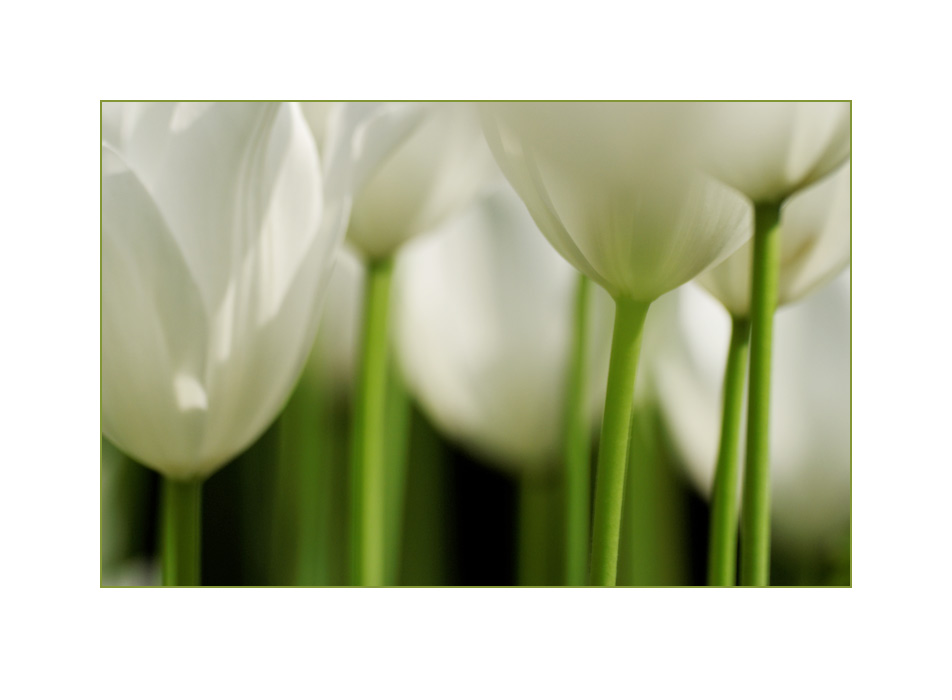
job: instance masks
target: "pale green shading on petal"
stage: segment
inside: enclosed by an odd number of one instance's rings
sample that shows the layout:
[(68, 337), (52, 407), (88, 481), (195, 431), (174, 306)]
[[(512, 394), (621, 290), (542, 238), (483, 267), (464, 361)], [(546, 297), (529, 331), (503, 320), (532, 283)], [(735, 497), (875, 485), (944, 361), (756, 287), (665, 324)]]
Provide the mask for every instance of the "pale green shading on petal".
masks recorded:
[(700, 172), (699, 152), (692, 150), (694, 125), (698, 116), (692, 107), (665, 103), (592, 103), (581, 105), (558, 103), (488, 103), (480, 106), (486, 137), (499, 165), (528, 208), (543, 234), (565, 259), (616, 297), (648, 302), (690, 280), (700, 272), (731, 254), (751, 235), (751, 207), (743, 196)]
[(830, 173), (849, 158), (851, 141), (851, 106), (849, 102), (720, 102), (705, 104), (706, 114), (702, 132), (704, 136), (710, 172), (746, 195), (756, 203), (779, 202)]
[[(781, 210), (781, 240), (778, 306), (794, 303), (833, 278), (849, 265), (851, 240), (850, 193), (851, 164), (847, 163), (833, 174), (790, 198)], [(749, 313), (751, 244), (747, 243), (722, 263), (709, 269), (698, 277), (698, 282), (722, 303), (733, 314), (744, 317)]]

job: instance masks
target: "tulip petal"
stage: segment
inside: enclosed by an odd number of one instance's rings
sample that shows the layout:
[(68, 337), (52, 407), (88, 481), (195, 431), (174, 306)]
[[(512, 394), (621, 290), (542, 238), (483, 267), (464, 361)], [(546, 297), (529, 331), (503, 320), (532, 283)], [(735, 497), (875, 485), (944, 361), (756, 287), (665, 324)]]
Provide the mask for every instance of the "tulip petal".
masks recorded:
[(788, 303), (798, 300), (831, 280), (849, 265), (851, 249), (851, 169), (848, 161), (839, 171), (789, 199), (782, 213), (782, 246), (780, 303)]
[[(254, 180), (249, 195), (268, 198), (260, 204), (265, 212), (256, 231), (247, 231), (246, 252), (238, 267), (230, 273), (229, 283), (212, 322), (212, 337), (206, 383), (211, 407), (203, 462), (220, 464), (255, 440), (277, 413), (301, 371), (315, 335), (323, 295), (343, 233), (343, 223), (336, 230), (322, 221), (322, 179), (314, 140), (297, 105), (284, 105), (274, 122), (260, 159), (268, 164)], [(233, 435), (243, 436), (236, 444)]]
[(508, 179), (520, 194), (539, 227), (563, 257), (614, 295), (648, 302), (682, 284), (737, 249), (751, 234), (750, 206), (740, 194), (692, 169), (688, 152), (676, 136), (677, 125), (693, 118), (692, 111), (661, 104), (620, 104), (553, 105), (520, 103), (482, 106), (486, 137)]
[(104, 427), (111, 438), (145, 463), (175, 478), (206, 476), (258, 438), (288, 397), (313, 342), (321, 298), (344, 233), (348, 203), (344, 192), (333, 203), (333, 217), (323, 216), (325, 197), (318, 151), (298, 104), (145, 103), (104, 105), (104, 138), (122, 150), (122, 158), (104, 144), (103, 203)]
[(103, 432), (122, 449), (140, 460), (182, 475), (198, 448), (204, 412), (194, 405), (181, 406), (172, 378), (199, 386), (205, 363), (206, 319), (201, 297), (175, 238), (142, 183), (118, 154), (105, 144), (102, 148), (102, 410)]
[[(399, 359), (409, 387), (433, 421), (448, 434), (494, 462), (524, 472), (552, 468), (560, 442), (576, 274), (539, 235), (516, 194), (504, 186), (432, 235), (414, 242), (400, 258), (395, 276), (395, 338)], [(603, 400), (611, 322), (611, 302), (599, 289), (592, 296), (590, 371), (599, 380), (592, 382), (590, 416), (594, 418)]]
[(791, 194), (820, 179), (841, 165), (850, 156), (850, 102), (732, 102), (708, 104), (707, 138), (713, 174), (744, 193), (755, 202), (779, 202)]
[[(274, 288), (261, 289), (273, 311), (284, 292), (280, 281), (288, 279), (287, 269), (293, 270), (317, 231), (298, 227), (285, 227), (269, 219), (284, 215), (281, 206), (272, 206), (277, 174), (290, 137), (290, 105), (273, 103), (135, 103), (126, 106), (122, 130), (122, 151), (127, 162), (147, 188), (177, 240), (199, 286), (209, 314), (215, 314), (225, 300), (229, 281), (264, 235), (273, 239), (271, 244)], [(315, 199), (319, 221), (320, 198)]]
[[(324, 146), (327, 151), (325, 172), (328, 186), (336, 186), (352, 195), (362, 190), (381, 164), (423, 123), (425, 113), (418, 103), (363, 102), (357, 103), (348, 102), (339, 104), (339, 109), (327, 115), (326, 120)], [(316, 119), (313, 103), (302, 103), (302, 108), (312, 110), (309, 123), (314, 131)]]
[[(379, 258), (390, 254), (411, 237), (433, 229), (476, 197), (496, 170), (481, 133), (475, 109), (468, 103), (417, 104), (389, 106), (393, 111), (384, 124), (382, 116), (354, 135), (362, 138), (361, 149), (375, 156), (362, 162), (376, 161), (377, 165), (373, 172), (363, 169), (361, 179), (363, 183), (355, 197), (347, 239), (370, 258)], [(390, 151), (385, 158), (379, 158), (384, 146)], [(407, 128), (412, 122), (417, 122), (411, 131)]]
[[(848, 270), (816, 295), (799, 305), (778, 311), (775, 320), (770, 439), (772, 520), (777, 536), (811, 546), (820, 544), (848, 523), (850, 498), (850, 373), (849, 274)], [(673, 293), (676, 301), (667, 318), (658, 318), (657, 329), (664, 329), (664, 341), (642, 351), (657, 380), (657, 395), (674, 448), (694, 484), (702, 493), (709, 493), (716, 463), (721, 417), (721, 393), (731, 323), (723, 308), (692, 284)], [(739, 440), (742, 453), (746, 442)]]
[[(850, 263), (850, 167), (848, 163), (840, 170), (788, 199), (781, 211), (781, 242), (778, 304), (783, 305), (797, 301), (836, 276)], [(745, 316), (749, 313), (750, 281), (752, 245), (748, 242), (722, 263), (706, 271), (698, 277), (698, 282), (722, 303), (734, 315)]]

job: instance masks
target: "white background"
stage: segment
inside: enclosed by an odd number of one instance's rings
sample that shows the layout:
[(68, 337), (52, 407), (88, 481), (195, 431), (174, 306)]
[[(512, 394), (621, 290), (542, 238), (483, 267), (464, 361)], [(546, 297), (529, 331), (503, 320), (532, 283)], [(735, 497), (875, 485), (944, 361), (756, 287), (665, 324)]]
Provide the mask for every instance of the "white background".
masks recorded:
[[(729, 697), (935, 697), (947, 691), (949, 604), (949, 382), (950, 174), (947, 23), (932, 10), (940, 4), (908, 1), (899, 6), (836, 2), (530, 2), (364, 1), (236, 3), (169, 0), (165, 2), (20, 3), (5, 8), (0, 48), (3, 70), (0, 262), (0, 407), (0, 581), (1, 697), (129, 698), (572, 697), (704, 698)], [(99, 100), (157, 98), (377, 99), (379, 98), (852, 98), (854, 153), (853, 343), (854, 589), (703, 590), (312, 589), (99, 590)]]

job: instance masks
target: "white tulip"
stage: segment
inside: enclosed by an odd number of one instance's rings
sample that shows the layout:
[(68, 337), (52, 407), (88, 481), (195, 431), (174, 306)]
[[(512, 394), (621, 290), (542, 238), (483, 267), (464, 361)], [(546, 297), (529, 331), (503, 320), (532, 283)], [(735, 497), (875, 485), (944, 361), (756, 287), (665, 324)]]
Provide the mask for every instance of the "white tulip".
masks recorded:
[(695, 114), (691, 107), (653, 103), (490, 103), (480, 105), (487, 139), (499, 165), (528, 208), (544, 235), (567, 261), (609, 291), (612, 296), (648, 302), (677, 287), (735, 251), (751, 234), (751, 207), (741, 194), (692, 168), (688, 136)]
[(102, 181), (102, 422), (104, 434), (132, 457), (176, 480), (206, 477), (253, 442), (272, 421), (288, 397), (313, 341), (322, 297), (346, 224), (354, 158), (347, 132), (327, 159), (327, 175), (323, 178), (317, 149), (299, 108), (294, 103), (105, 103), (103, 110)]
[[(836, 276), (850, 263), (851, 210), (850, 165), (848, 161), (837, 173), (790, 197), (781, 208), (779, 276), (777, 306), (797, 301)], [(701, 274), (696, 280), (723, 304), (734, 316), (747, 317), (750, 309), (750, 285), (752, 245), (749, 241), (725, 261)]]
[(849, 158), (851, 143), (851, 107), (849, 102), (718, 102), (705, 105), (707, 116), (705, 133), (710, 150), (712, 172), (723, 181), (744, 193), (755, 203), (779, 203), (788, 196), (831, 173)]
[[(482, 135), (477, 115), (472, 105), (467, 103), (353, 103), (349, 108), (362, 110), (378, 122), (388, 122), (386, 129), (373, 124), (366, 132), (376, 138), (365, 138), (363, 149), (376, 151), (374, 170), (365, 170), (356, 185), (359, 193), (354, 202), (347, 239), (357, 250), (369, 259), (387, 258), (407, 241), (436, 227), (464, 208), (476, 198), (496, 171)], [(334, 116), (326, 103), (304, 103), (304, 109), (315, 135), (322, 135)]]
[[(576, 274), (545, 242), (514, 192), (505, 185), (433, 235), (412, 244), (400, 258), (395, 275), (395, 339), (398, 357), (408, 386), (433, 422), (444, 432), (495, 463), (524, 472), (537, 472), (557, 465), (563, 427), (565, 393), (573, 325), (573, 305)], [(611, 300), (596, 289), (590, 297), (591, 346), (589, 372), (598, 390), (590, 392), (590, 413), (594, 418), (603, 400), (611, 319)]]
[[(850, 492), (850, 287), (848, 271), (811, 298), (776, 313), (770, 436), (772, 522), (775, 534), (789, 542), (812, 546), (827, 541), (849, 522)], [(678, 291), (679, 307), (668, 319), (667, 343), (645, 353), (657, 380), (658, 398), (675, 448), (696, 486), (706, 494), (711, 487), (717, 455), (721, 417), (720, 397), (730, 329), (729, 319), (717, 303), (692, 284)]]

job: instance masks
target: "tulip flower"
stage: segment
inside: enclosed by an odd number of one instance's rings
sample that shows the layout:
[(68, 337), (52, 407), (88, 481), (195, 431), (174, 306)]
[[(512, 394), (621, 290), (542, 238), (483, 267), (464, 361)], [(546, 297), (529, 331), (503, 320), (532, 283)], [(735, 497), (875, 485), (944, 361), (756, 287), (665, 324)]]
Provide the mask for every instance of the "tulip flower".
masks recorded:
[(750, 235), (750, 207), (743, 195), (698, 171), (691, 152), (694, 108), (656, 103), (503, 103), (482, 105), (484, 132), (498, 162), (543, 233), (565, 259), (615, 297), (616, 310), (608, 384), (597, 471), (593, 534), (592, 583), (613, 585), (615, 580), (633, 390), (641, 332), (650, 302), (732, 254)]
[[(747, 194), (755, 204), (750, 281), (750, 312), (737, 328), (730, 355), (736, 369), (727, 378), (742, 372), (741, 354), (746, 354), (746, 334), (750, 336), (750, 369), (746, 461), (744, 477), (741, 566), (741, 582), (752, 586), (769, 584), (769, 425), (772, 321), (777, 302), (781, 247), (778, 223), (781, 204), (792, 194), (830, 174), (850, 157), (850, 104), (846, 102), (748, 102), (708, 104), (706, 128), (708, 166), (718, 177)], [(734, 398), (725, 392), (725, 430), (731, 429), (728, 400)], [(730, 459), (731, 446), (724, 445), (723, 459)], [(733, 489), (725, 484), (725, 494)]]
[(346, 226), (353, 163), (350, 133), (341, 130), (322, 173), (320, 157), (298, 106), (292, 103), (105, 103), (103, 109), (102, 182), (102, 422), (104, 434), (129, 455), (165, 476), (164, 580), (171, 583), (198, 584), (200, 483), (253, 442), (277, 415), (299, 375), (314, 338), (320, 302)]
[[(773, 537), (792, 547), (816, 551), (828, 545), (849, 523), (850, 493), (850, 278), (848, 269), (811, 297), (777, 312), (773, 378), (771, 438)], [(698, 489), (714, 497), (712, 485), (719, 430), (719, 398), (730, 325), (728, 317), (716, 303), (692, 284), (678, 291), (676, 310), (663, 322), (665, 342), (645, 358), (655, 375), (663, 417), (675, 451)]]
[[(736, 493), (738, 446), (749, 332), (752, 245), (748, 243), (724, 262), (699, 276), (697, 281), (721, 302), (731, 314), (733, 327), (726, 369), (721, 444), (712, 501), (709, 559), (709, 582), (713, 585), (733, 585), (735, 573), (736, 536)], [(778, 292), (777, 303), (781, 305), (795, 301), (841, 272), (850, 262), (850, 170), (848, 162), (837, 173), (789, 198), (781, 209), (779, 230), (780, 240)]]
[[(481, 456), (514, 472), (521, 480), (521, 523), (537, 530), (542, 520), (528, 517), (552, 484), (562, 448), (568, 372), (574, 327), (573, 310), (577, 273), (540, 237), (534, 223), (513, 190), (504, 184), (465, 214), (444, 225), (438, 232), (409, 246), (397, 266), (395, 282), (395, 338), (397, 355), (409, 389), (436, 426)], [(594, 332), (585, 372), (604, 386), (610, 325), (609, 298), (600, 290), (589, 299)], [(585, 399), (584, 432), (589, 434), (603, 397), (595, 394)], [(523, 544), (539, 540), (524, 528), (519, 539)], [(528, 547), (532, 559), (543, 548)]]
[[(412, 237), (426, 233), (469, 204), (496, 172), (480, 131), (478, 120), (472, 105), (461, 103), (364, 103), (351, 106), (370, 115), (366, 129), (358, 135), (359, 150), (379, 154), (373, 160), (378, 166), (362, 170), (356, 182), (356, 192), (347, 234), (348, 243), (367, 261), (361, 340), (361, 356), (355, 405), (352, 486), (355, 530), (352, 534), (354, 581), (363, 585), (386, 585), (386, 532), (398, 525), (387, 504), (386, 483), (396, 481), (392, 472), (388, 478), (384, 446), (386, 427), (389, 302), (394, 253)], [(333, 122), (326, 105), (311, 103), (304, 105), (316, 135)]]
[[(850, 262), (850, 237), (851, 169), (848, 161), (833, 174), (787, 199), (780, 211), (780, 243), (777, 306), (782, 306), (799, 300), (839, 275)], [(697, 281), (726, 307), (733, 317), (745, 317), (750, 315), (750, 288), (752, 245), (749, 241), (725, 261), (698, 276)]]
[(850, 157), (851, 111), (849, 102), (721, 102), (704, 105), (706, 112), (702, 138), (706, 138), (711, 171), (721, 180), (742, 192), (757, 204), (778, 203), (839, 168)]

